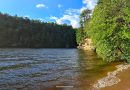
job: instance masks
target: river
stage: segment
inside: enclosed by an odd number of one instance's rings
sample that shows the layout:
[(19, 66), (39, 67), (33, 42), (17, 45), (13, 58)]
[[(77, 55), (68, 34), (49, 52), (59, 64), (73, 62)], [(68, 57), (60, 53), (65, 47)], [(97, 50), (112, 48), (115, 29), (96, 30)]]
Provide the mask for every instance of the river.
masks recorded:
[(115, 69), (115, 65), (119, 64), (120, 63), (115, 63), (107, 64), (93, 52), (89, 52), (76, 49), (35, 49), (9, 48), (2, 48), (4, 49), (0, 49), (0, 90), (91, 90), (92, 88), (93, 83), (97, 81), (100, 78), (106, 75), (108, 71), (111, 71)]

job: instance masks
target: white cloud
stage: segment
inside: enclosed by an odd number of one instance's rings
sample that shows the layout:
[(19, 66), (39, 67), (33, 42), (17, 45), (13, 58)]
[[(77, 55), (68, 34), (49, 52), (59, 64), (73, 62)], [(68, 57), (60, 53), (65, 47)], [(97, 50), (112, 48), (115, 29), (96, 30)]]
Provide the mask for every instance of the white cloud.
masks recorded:
[(83, 4), (87, 5), (85, 7), (92, 10), (92, 8), (93, 10), (96, 5), (97, 1), (98, 0), (83, 0)]
[(51, 16), (50, 18), (55, 20), (57, 24), (63, 24), (67, 21), (69, 21), (73, 28), (78, 28), (79, 26), (79, 21), (78, 23), (79, 19), (79, 15), (63, 15), (62, 17), (58, 18), (54, 16)]
[(49, 8), (44, 4), (38, 4), (37, 3), (36, 8)]
[(79, 20), (80, 22), (79, 18), (80, 10), (78, 9), (70, 9), (72, 8), (68, 9), (65, 11), (63, 16), (59, 18), (54, 16), (52, 16), (49, 18), (55, 20), (57, 24), (63, 24), (67, 22), (69, 22), (69, 24), (71, 24), (73, 28), (78, 28), (79, 26)]
[(78, 28), (79, 26), (79, 16), (80, 12), (79, 9), (70, 9), (72, 8), (68, 9), (65, 11), (63, 16), (59, 18), (54, 16), (52, 16), (49, 18), (55, 20), (57, 24), (63, 24), (67, 22), (69, 22), (72, 26), (74, 28)]
[(85, 6), (80, 9), (80, 13), (83, 13), (81, 12), (87, 8)]
[(61, 8), (63, 6), (60, 4), (58, 4), (58, 8)]
[(55, 20), (57, 24), (63, 24), (67, 22), (65, 21), (69, 21), (73, 28), (77, 28), (80, 27), (79, 21), (80, 22), (79, 16), (82, 11), (88, 8), (89, 9), (93, 10), (96, 5), (97, 0), (82, 0), (82, 1), (84, 5), (82, 8), (78, 9), (74, 9), (70, 8), (65, 11), (63, 16), (59, 18), (54, 16), (52, 16), (49, 18)]
[(52, 19), (57, 20), (58, 18), (54, 16), (51, 16), (50, 19)]
[(70, 8), (66, 10), (65, 13), (66, 14), (72, 15), (76, 14), (76, 15), (80, 13), (80, 10), (78, 9), (72, 9)]

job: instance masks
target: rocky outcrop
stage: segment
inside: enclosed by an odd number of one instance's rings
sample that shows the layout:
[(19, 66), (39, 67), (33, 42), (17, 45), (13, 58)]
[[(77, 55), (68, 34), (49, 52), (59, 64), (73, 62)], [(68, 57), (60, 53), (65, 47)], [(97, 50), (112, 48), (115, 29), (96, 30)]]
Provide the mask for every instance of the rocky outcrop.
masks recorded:
[(98, 82), (93, 85), (94, 89), (94, 90), (98, 90), (105, 87), (110, 86), (117, 84), (121, 81), (120, 78), (118, 78), (117, 74), (118, 76), (119, 72), (123, 72), (121, 71), (128, 69), (130, 66), (129, 64), (124, 64), (116, 66), (117, 70), (116, 70), (112, 72), (108, 72), (107, 76), (103, 78), (101, 78), (101, 79), (97, 81)]
[(90, 38), (86, 38), (78, 47), (80, 49), (91, 51), (95, 51), (95, 47), (94, 47), (91, 39)]

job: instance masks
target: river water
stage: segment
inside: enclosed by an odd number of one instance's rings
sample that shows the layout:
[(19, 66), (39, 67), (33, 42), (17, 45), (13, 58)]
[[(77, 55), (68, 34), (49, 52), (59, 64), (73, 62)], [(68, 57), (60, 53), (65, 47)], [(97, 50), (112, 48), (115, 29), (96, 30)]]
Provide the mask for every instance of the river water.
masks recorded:
[(27, 49), (11, 48), (13, 49), (7, 48), (3, 48), (5, 49), (0, 49), (0, 90), (91, 90), (92, 88), (93, 83), (97, 81), (97, 79), (98, 79), (106, 75), (108, 71), (115, 70), (114, 66), (118, 64), (118, 63), (107, 64), (93, 52), (89, 52), (76, 49)]

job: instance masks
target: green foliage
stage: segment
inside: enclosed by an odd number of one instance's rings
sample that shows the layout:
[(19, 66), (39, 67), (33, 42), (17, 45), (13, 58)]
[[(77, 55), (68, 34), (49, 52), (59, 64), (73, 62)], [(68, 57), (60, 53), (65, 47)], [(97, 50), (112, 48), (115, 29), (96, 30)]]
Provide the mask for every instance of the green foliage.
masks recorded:
[(84, 38), (83, 37), (83, 33), (81, 29), (82, 28), (80, 28), (76, 30), (76, 40), (78, 44), (80, 44)]
[(88, 24), (91, 18), (90, 16), (91, 12), (91, 10), (87, 9), (85, 9), (85, 11), (84, 9), (80, 15), (80, 27), (81, 28), (77, 29), (76, 33), (77, 43), (79, 44), (83, 42), (86, 37), (88, 37), (88, 34), (85, 30), (85, 25)]
[(15, 16), (11, 16), (7, 14), (4, 14), (0, 13), (0, 47), (20, 47), (37, 48), (71, 48), (76, 47), (76, 41), (75, 30), (71, 27), (73, 26), (67, 26), (66, 24), (62, 25), (59, 25), (55, 23), (51, 23), (43, 22), (36, 20), (31, 20), (27, 18), (24, 18)]
[(85, 9), (85, 11), (84, 9), (80, 15), (80, 25), (82, 29), (84, 29), (85, 23), (89, 21), (91, 17), (90, 18), (91, 10), (87, 9)]
[(99, 0), (99, 1), (95, 9), (94, 10), (92, 18), (89, 24), (89, 27), (87, 27), (89, 30), (89, 34), (92, 39), (93, 42), (96, 48), (96, 51), (100, 57), (101, 56), (104, 60), (106, 60), (109, 62), (114, 61), (120, 59), (127, 60), (129, 63), (130, 59), (130, 28), (128, 25), (128, 24), (130, 21), (130, 1), (128, 0)]

